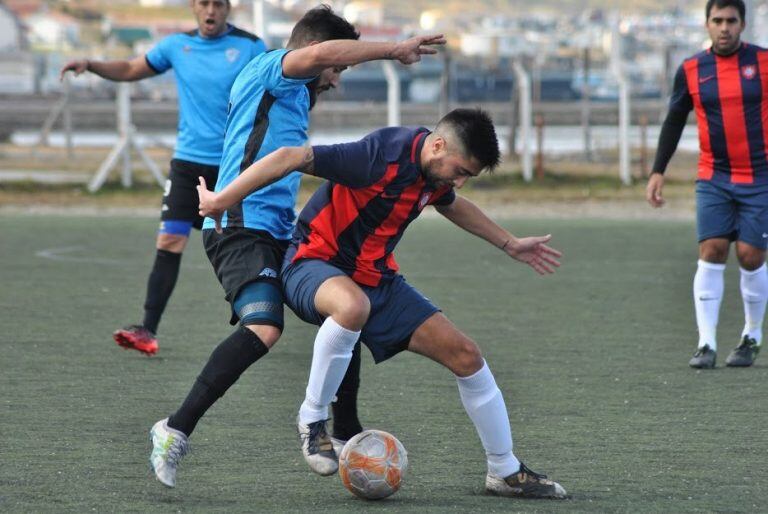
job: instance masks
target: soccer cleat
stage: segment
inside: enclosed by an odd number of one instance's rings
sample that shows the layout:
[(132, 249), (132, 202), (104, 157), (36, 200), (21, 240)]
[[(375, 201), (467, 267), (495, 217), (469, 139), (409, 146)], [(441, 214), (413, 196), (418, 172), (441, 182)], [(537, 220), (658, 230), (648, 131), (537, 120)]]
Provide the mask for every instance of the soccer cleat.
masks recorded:
[(297, 428), (303, 454), (306, 461), (313, 471), (323, 476), (331, 475), (337, 472), (338, 468), (338, 458), (330, 438), (327, 433), (326, 428), (326, 424), (327, 420), (321, 420), (313, 423), (303, 424), (297, 417)]
[(756, 357), (759, 352), (760, 348), (755, 339), (748, 336), (745, 334), (740, 345), (731, 351), (726, 360), (726, 366), (733, 367), (748, 367), (752, 365)]
[(333, 449), (337, 456), (340, 455), (343, 448), (347, 442), (347, 440), (344, 440), (333, 437), (330, 438), (333, 448)]
[(494, 476), (489, 473), (486, 477), (485, 489), (488, 493), (500, 496), (537, 499), (563, 499), (567, 497), (567, 493), (561, 485), (555, 482), (550, 480), (544, 475), (534, 472), (521, 463), (519, 471), (505, 478)]
[(134, 349), (149, 356), (156, 354), (159, 348), (156, 337), (151, 331), (140, 325), (131, 325), (118, 330), (113, 333), (113, 337), (117, 344), (125, 349)]
[(177, 469), (179, 462), (189, 451), (188, 437), (183, 433), (167, 426), (168, 417), (157, 422), (150, 430), (150, 443), (152, 447), (150, 458), (150, 466), (159, 482), (168, 487), (175, 487)]
[(693, 368), (706, 369), (711, 369), (715, 368), (716, 360), (716, 351), (712, 350), (709, 345), (705, 345), (697, 350), (689, 362), (689, 366)]

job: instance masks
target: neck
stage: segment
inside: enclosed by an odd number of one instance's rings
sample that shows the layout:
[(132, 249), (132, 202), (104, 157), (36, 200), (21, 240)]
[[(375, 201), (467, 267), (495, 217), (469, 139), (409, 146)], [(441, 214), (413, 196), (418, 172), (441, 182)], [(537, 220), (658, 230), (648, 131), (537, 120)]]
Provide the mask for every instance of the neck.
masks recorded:
[(739, 41), (732, 50), (727, 51), (723, 52), (717, 50), (714, 44), (713, 44), (712, 48), (714, 53), (719, 56), (723, 57), (727, 57), (736, 54), (742, 46), (742, 42), (740, 41)]

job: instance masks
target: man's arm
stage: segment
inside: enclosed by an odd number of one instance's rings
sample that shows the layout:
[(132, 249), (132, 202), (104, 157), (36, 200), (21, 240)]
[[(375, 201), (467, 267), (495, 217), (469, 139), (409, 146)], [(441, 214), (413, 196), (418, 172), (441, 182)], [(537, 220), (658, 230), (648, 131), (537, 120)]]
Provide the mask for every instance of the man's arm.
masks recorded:
[(428, 36), (417, 36), (401, 42), (369, 42), (353, 40), (330, 40), (294, 50), (286, 54), (282, 62), (284, 76), (294, 78), (304, 78), (319, 75), (325, 68), (350, 66), (373, 60), (384, 59), (397, 60), (404, 64), (410, 64), (420, 61), (421, 55), (434, 54), (438, 51), (430, 46), (443, 45), (447, 42), (442, 35), (430, 35)]
[(672, 95), (670, 99), (669, 110), (662, 127), (659, 138), (656, 155), (646, 189), (646, 199), (651, 206), (658, 208), (664, 205), (663, 192), (664, 179), (663, 175), (669, 162), (677, 148), (687, 120), (688, 114), (693, 108), (693, 101), (688, 88), (684, 64), (679, 67), (675, 75)]
[(63, 79), (65, 72), (72, 71), (77, 76), (87, 71), (89, 71), (103, 78), (114, 81), (135, 81), (156, 75), (156, 71), (151, 68), (147, 62), (146, 57), (143, 55), (129, 60), (104, 61), (80, 60), (72, 61), (63, 66), (60, 73), (60, 79)]
[(557, 259), (563, 255), (558, 251), (544, 244), (551, 240), (551, 235), (534, 237), (518, 238), (501, 227), (485, 215), (474, 203), (458, 195), (454, 202), (445, 206), (435, 206), (439, 213), (461, 228), (485, 240), (503, 251), (511, 257), (530, 266), (538, 273), (543, 275), (553, 273), (555, 268), (561, 266)]
[(281, 179), (293, 171), (297, 171), (310, 174), (314, 173), (314, 152), (312, 147), (282, 147), (255, 162), (244, 171), (221, 191), (217, 193), (208, 190), (204, 177), (199, 177), (199, 184), (197, 188), (199, 196), (199, 215), (206, 217), (212, 217), (215, 221), (217, 231), (221, 232), (221, 217), (226, 210), (240, 201), (251, 193), (267, 186)]

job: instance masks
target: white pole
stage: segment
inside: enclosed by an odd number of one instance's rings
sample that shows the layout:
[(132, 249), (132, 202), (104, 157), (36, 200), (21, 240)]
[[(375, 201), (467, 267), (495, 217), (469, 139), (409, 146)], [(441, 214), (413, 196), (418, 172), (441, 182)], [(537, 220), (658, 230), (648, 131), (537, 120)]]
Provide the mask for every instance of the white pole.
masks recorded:
[(400, 84), (400, 80), (393, 63), (387, 60), (383, 60), (382, 67), (387, 81), (388, 89), (387, 99), (388, 105), (388, 126), (401, 126)]
[(253, 21), (254, 33), (258, 36), (266, 40), (266, 31), (263, 0), (253, 0)]
[(518, 86), (519, 96), (520, 120), (520, 136), (522, 149), (521, 153), (522, 169), (523, 179), (527, 182), (531, 182), (533, 177), (532, 152), (531, 146), (532, 118), (531, 81), (520, 62), (516, 60), (513, 64), (513, 68)]
[(630, 105), (629, 84), (626, 78), (622, 74), (619, 78), (619, 151), (620, 176), (621, 180), (624, 185), (631, 185), (630, 152), (629, 134), (630, 114)]
[(629, 83), (626, 76), (623, 61), (622, 43), (621, 36), (619, 29), (620, 19), (620, 14), (616, 12), (612, 21), (611, 54), (611, 68), (616, 78), (619, 90), (619, 125), (618, 129), (619, 143), (619, 171), (620, 179), (624, 185), (631, 185), (631, 179), (629, 137), (630, 109)]
[[(117, 109), (118, 115), (118, 132), (120, 136), (128, 141), (131, 139), (131, 126), (130, 95), (129, 84), (125, 82), (119, 82), (118, 87)], [(126, 145), (122, 153), (123, 165), (121, 180), (123, 187), (128, 188), (132, 185), (131, 167), (130, 146)]]

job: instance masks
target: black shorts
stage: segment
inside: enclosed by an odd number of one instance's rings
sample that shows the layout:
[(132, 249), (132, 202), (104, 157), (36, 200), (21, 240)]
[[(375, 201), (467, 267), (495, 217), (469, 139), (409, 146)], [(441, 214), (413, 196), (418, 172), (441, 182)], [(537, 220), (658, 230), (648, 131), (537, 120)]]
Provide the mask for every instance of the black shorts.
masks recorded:
[(234, 308), (235, 299), (245, 285), (258, 281), (269, 281), (277, 285), (282, 292), (279, 273), (289, 242), (275, 239), (272, 235), (264, 231), (245, 228), (225, 228), (221, 235), (213, 229), (202, 230), (204, 248), (218, 279), (225, 291), (225, 299), (231, 304), (233, 313), (231, 323), (235, 324), (238, 320)]
[(161, 221), (175, 220), (192, 222), (193, 226), (198, 229), (202, 228), (203, 219), (199, 214), (199, 200), (196, 187), (199, 183), (198, 176), (204, 176), (208, 189), (213, 190), (216, 184), (219, 170), (218, 166), (205, 165), (178, 159), (172, 159), (170, 165), (170, 173), (165, 185), (161, 211)]

